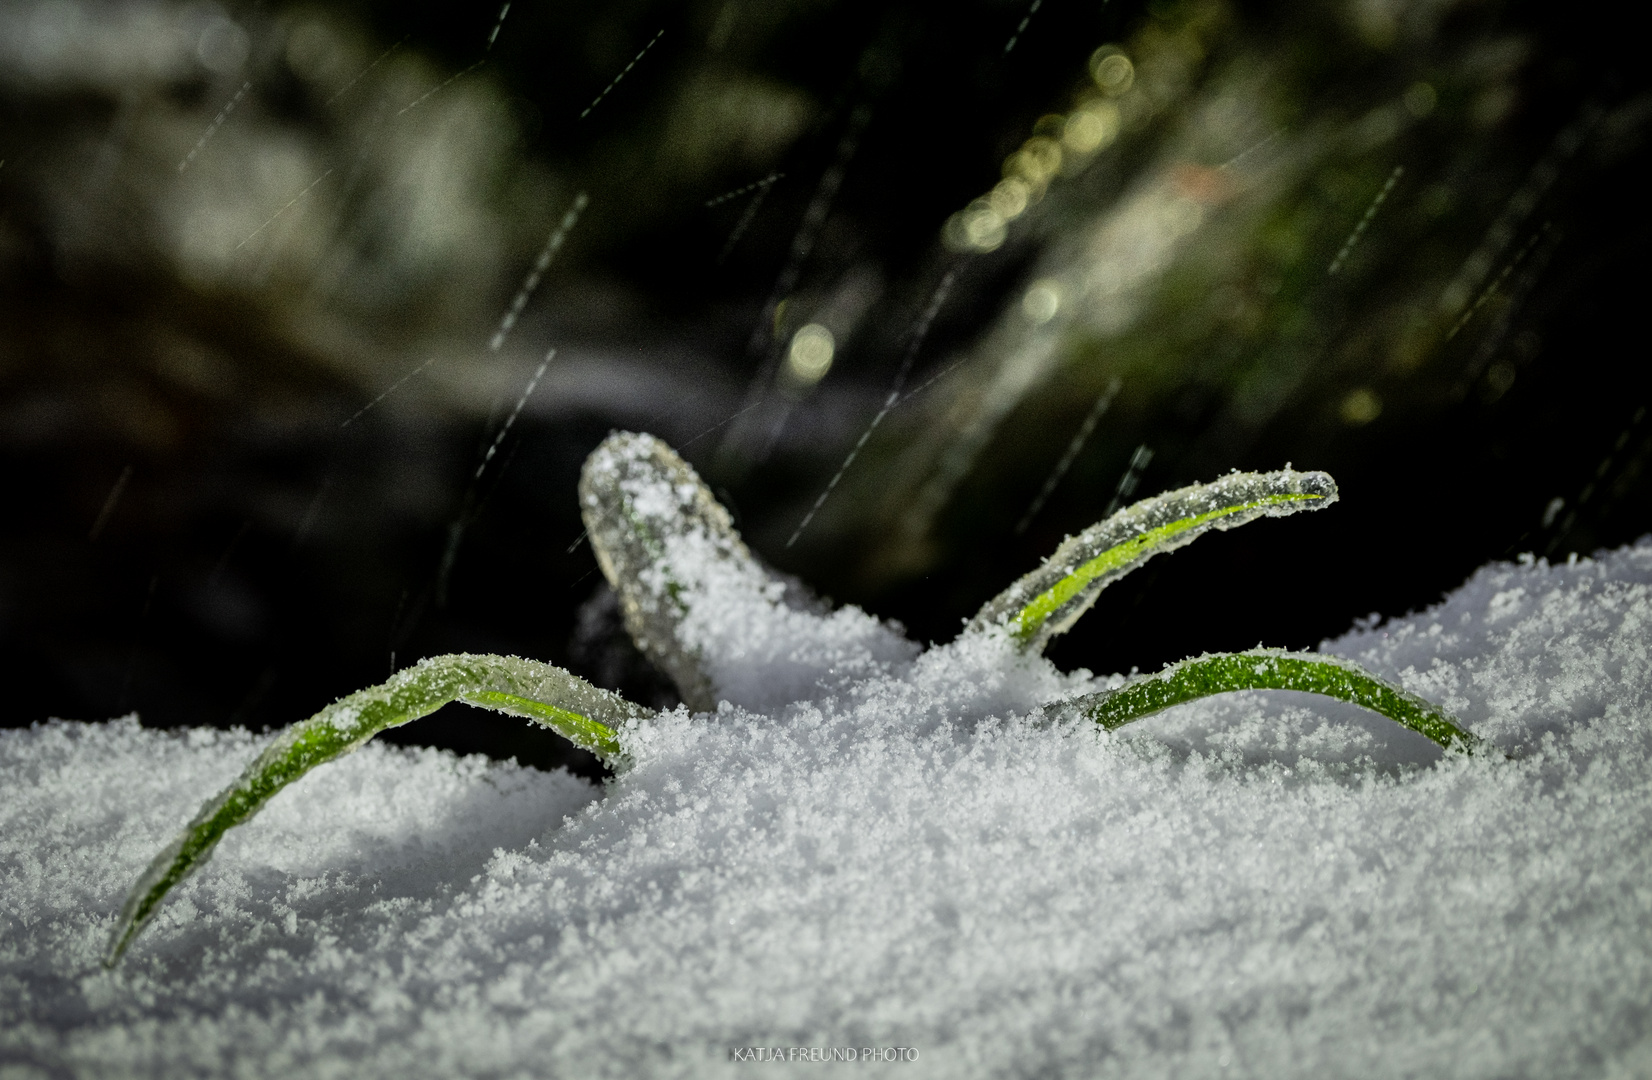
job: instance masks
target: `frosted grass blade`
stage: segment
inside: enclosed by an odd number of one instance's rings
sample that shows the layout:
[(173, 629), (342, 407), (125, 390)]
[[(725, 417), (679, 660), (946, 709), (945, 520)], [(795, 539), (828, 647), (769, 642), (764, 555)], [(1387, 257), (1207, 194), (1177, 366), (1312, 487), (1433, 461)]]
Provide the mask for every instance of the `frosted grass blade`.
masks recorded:
[(1448, 714), (1421, 698), (1339, 657), (1257, 648), (1239, 653), (1210, 654), (1173, 664), (1156, 674), (1134, 680), (1117, 689), (1065, 702), (1109, 731), (1182, 703), (1225, 692), (1260, 689), (1291, 690), (1327, 696), (1371, 710), (1421, 734), (1446, 749), (1470, 752), (1482, 746), (1482, 741), (1456, 723)]
[(1326, 473), (1287, 470), (1265, 473), (1232, 473), (1212, 483), (1193, 485), (1138, 502), (1066, 540), (1040, 568), (1024, 576), (982, 607), (968, 627), (977, 632), (1001, 626), (1023, 650), (1039, 652), (1056, 636), (1066, 631), (1091, 607), (1102, 590), (1155, 555), (1175, 550), (1213, 529), (1225, 530), (1265, 517), (1278, 517), (1331, 505), (1338, 497), (1334, 481)]
[(380, 685), (344, 697), (307, 720), (285, 729), (230, 786), (206, 802), (182, 833), (158, 855), (131, 890), (112, 933), (104, 965), (113, 967), (171, 889), (207, 860), (224, 833), (254, 816), (273, 795), (314, 768), (357, 749), (380, 731), (405, 724), (456, 700), (540, 722), (612, 764), (623, 764), (624, 756), (616, 729), (627, 722), (651, 715), (651, 711), (593, 686), (556, 666), (514, 657), (458, 654), (426, 659)]
[(664, 442), (650, 435), (619, 432), (610, 436), (589, 456), (582, 472), (579, 491), (582, 514), (598, 564), (618, 596), (627, 631), (639, 649), (674, 681), (685, 703), (696, 712), (712, 709), (716, 703), (712, 681), (696, 648), (684, 639), (683, 624), (694, 604), (707, 602), (732, 579), (765, 582), (782, 591), (789, 586), (759, 563), (740, 538), (729, 514), (688, 464)]

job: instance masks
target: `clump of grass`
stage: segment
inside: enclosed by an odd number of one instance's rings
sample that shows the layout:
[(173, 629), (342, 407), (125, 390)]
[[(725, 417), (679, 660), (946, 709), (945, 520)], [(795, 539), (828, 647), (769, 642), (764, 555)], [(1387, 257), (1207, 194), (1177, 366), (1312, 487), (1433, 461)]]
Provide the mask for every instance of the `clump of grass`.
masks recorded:
[[(426, 659), (377, 686), (349, 695), (280, 734), (228, 788), (211, 799), (134, 884), (113, 930), (104, 964), (113, 967), (174, 886), (206, 861), (226, 830), (247, 821), (277, 792), (312, 769), (356, 749), (382, 730), (410, 722), (454, 700), (538, 722), (596, 754), (617, 772), (626, 769), (626, 733), (655, 714), (554, 666), (517, 657), (459, 654)], [(689, 707), (706, 712), (717, 700), (706, 658), (685, 628), (700, 604), (726, 583), (757, 583), (760, 594), (777, 598), (791, 587), (762, 567), (737, 535), (729, 515), (681, 457), (651, 435), (613, 434), (588, 460), (580, 484), (581, 508), (599, 564), (620, 597), (628, 630), (641, 650), (674, 679)], [(1328, 474), (1288, 470), (1266, 473), (1237, 473), (1138, 502), (1068, 540), (1043, 564), (987, 603), (965, 629), (965, 636), (1000, 635), (1016, 653), (1037, 653), (1092, 606), (1101, 590), (1157, 554), (1174, 550), (1211, 531), (1327, 506), (1338, 497)], [(1367, 708), (1424, 735), (1447, 749), (1471, 751), (1478, 742), (1441, 709), (1341, 658), (1261, 649), (1189, 659), (1106, 692), (1046, 704), (1078, 711), (1109, 731), (1186, 701), (1238, 690), (1287, 689), (1323, 695)]]

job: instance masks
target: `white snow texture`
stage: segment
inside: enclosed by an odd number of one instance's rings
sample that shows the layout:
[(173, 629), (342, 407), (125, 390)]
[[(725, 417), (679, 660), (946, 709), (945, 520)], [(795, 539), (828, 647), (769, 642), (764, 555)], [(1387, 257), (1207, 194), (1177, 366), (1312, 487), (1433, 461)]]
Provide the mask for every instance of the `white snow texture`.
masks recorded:
[[(1442, 705), (1515, 758), (1442, 756), (1427, 740), (1353, 708), (1285, 692), (1232, 695), (1183, 706), (1115, 733), (1044, 719), (1032, 703), (1104, 684), (1033, 659), (1011, 662), (978, 637), (778, 710), (666, 714), (626, 732), (637, 765), (605, 787), (484, 760), (373, 745), (292, 785), (174, 894), (114, 973), (98, 964), (125, 889), (203, 800), (236, 775), (262, 740), (251, 735), (58, 722), (0, 734), (0, 1077), (588, 1077), (781, 1075), (1311, 1077), (1637, 1077), (1652, 1071), (1652, 541), (1585, 561), (1489, 565), (1437, 607), (1325, 644)], [(856, 1061), (791, 1063), (797, 1047)], [(911, 1048), (868, 1063), (865, 1048)]]

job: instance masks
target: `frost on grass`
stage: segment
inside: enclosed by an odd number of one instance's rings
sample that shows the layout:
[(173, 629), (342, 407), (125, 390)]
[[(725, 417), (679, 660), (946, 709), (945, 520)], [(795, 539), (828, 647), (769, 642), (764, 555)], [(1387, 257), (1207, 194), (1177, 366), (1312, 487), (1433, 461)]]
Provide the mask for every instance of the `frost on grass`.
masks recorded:
[(859, 680), (903, 669), (919, 651), (899, 631), (851, 605), (832, 611), (800, 585), (763, 567), (740, 539), (728, 514), (689, 466), (663, 442), (651, 435), (619, 433), (606, 440), (587, 460), (580, 482), (581, 509), (604, 573), (617, 591), (628, 631), (643, 653), (673, 679), (690, 709), (705, 711), (724, 701), (757, 711), (847, 688)]
[[(912, 1046), (917, 1062), (835, 1068), (907, 1076), (1644, 1076), (1652, 1059), (1652, 542), (1569, 565), (1491, 565), (1430, 612), (1362, 627), (1324, 646), (1440, 704), (1515, 758), (1443, 755), (1426, 739), (1352, 707), (1287, 693), (1238, 694), (1191, 703), (1113, 733), (1042, 717), (1033, 704), (1117, 682), (1069, 675), (982, 634), (777, 709), (668, 713), (635, 731), (632, 768), (600, 791), (568, 776), (375, 745), (291, 785), (178, 890), (114, 974), (98, 966), (111, 918), (131, 880), (209, 791), (230, 780), (258, 742), (251, 736), (58, 723), (0, 734), (0, 1069), (7, 1076), (717, 1076), (776, 1070), (728, 1060), (731, 1046)], [(795, 609), (754, 583), (751, 616), (781, 641)]]
[(1322, 472), (1300, 472), (1288, 469), (1267, 473), (1232, 473), (1209, 484), (1195, 484), (1146, 499), (1106, 518), (1065, 541), (1039, 569), (1019, 579), (986, 604), (970, 623), (973, 630), (1001, 627), (1026, 650), (1040, 651), (1056, 636), (1066, 631), (1094, 604), (1101, 591), (1155, 555), (1173, 552), (1212, 530), (1228, 530), (1264, 517), (1278, 517), (1329, 506), (1339, 498), (1332, 477)]

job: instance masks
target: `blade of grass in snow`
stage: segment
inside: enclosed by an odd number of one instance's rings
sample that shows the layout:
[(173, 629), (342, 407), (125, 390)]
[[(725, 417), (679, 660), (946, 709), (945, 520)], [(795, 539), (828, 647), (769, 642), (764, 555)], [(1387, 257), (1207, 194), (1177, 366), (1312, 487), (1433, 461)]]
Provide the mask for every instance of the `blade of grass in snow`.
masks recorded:
[(593, 452), (582, 471), (579, 491), (582, 514), (598, 564), (618, 596), (628, 632), (641, 651), (674, 681), (686, 704), (698, 711), (715, 706), (712, 684), (701, 657), (683, 639), (681, 628), (693, 599), (704, 590), (706, 576), (719, 562), (741, 574), (767, 575), (740, 538), (729, 515), (689, 465), (665, 443), (649, 435), (615, 433)]
[(982, 607), (968, 627), (977, 632), (1000, 626), (1025, 650), (1041, 651), (1053, 637), (1066, 631), (1094, 603), (1101, 590), (1157, 554), (1182, 547), (1212, 529), (1229, 529), (1265, 516), (1275, 517), (1327, 506), (1338, 498), (1335, 484), (1326, 473), (1287, 470), (1268, 473), (1234, 473), (1209, 484), (1197, 484), (1148, 499), (1120, 511), (1064, 542), (1038, 570), (1027, 574)]
[(1067, 704), (1110, 731), (1173, 706), (1220, 693), (1260, 689), (1291, 690), (1323, 695), (1371, 710), (1427, 737), (1444, 748), (1471, 752), (1482, 744), (1479, 739), (1459, 726), (1448, 714), (1421, 698), (1342, 658), (1259, 648), (1238, 653), (1205, 655), (1175, 664), (1154, 675), (1134, 680), (1117, 689), (1076, 699)]
[(344, 697), (307, 720), (286, 729), (230, 786), (205, 803), (184, 831), (154, 860), (129, 893), (112, 934), (104, 965), (113, 967), (170, 890), (208, 859), (225, 831), (250, 819), (271, 797), (315, 767), (357, 749), (380, 731), (405, 724), (456, 700), (541, 723), (610, 763), (619, 763), (623, 754), (615, 728), (652, 713), (554, 666), (515, 657), (457, 654), (426, 659), (375, 687)]

